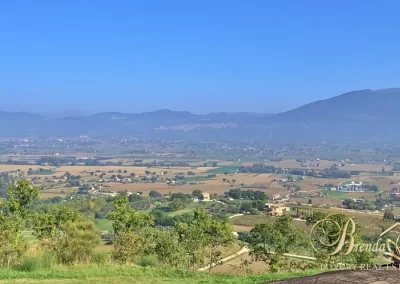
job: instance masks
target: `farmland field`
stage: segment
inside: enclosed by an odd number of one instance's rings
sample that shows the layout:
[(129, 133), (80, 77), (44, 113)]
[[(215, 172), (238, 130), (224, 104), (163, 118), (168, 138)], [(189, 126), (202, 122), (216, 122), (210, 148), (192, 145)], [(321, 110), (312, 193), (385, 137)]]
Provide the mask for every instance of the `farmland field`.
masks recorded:
[(240, 167), (234, 166), (221, 166), (223, 167), (218, 167), (207, 171), (204, 173), (213, 174), (224, 174), (226, 171), (229, 174), (233, 174), (237, 172), (237, 169)]

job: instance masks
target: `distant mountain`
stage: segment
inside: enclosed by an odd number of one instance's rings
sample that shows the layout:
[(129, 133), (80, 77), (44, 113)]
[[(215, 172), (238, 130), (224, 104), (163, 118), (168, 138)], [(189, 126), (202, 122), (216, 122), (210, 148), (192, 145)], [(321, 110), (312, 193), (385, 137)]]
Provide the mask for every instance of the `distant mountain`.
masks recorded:
[(400, 88), (396, 89), (368, 90), (355, 91), (347, 93), (328, 99), (314, 102), (293, 110), (275, 115), (273, 119), (282, 120), (298, 120), (313, 121), (342, 119), (344, 117), (347, 119), (370, 119), (396, 117), (400, 117)]
[(397, 132), (398, 121), (400, 121), (400, 88), (393, 89), (371, 90), (364, 90), (354, 91), (331, 98), (311, 103), (290, 111), (285, 112), (264, 118), (262, 124), (264, 128), (268, 128), (270, 132), (286, 136), (279, 130), (283, 128), (290, 129), (291, 137), (302, 139), (306, 137), (313, 139), (317, 138), (322, 140), (334, 138), (343, 140), (359, 140), (375, 138), (378, 139), (389, 139), (400, 138), (400, 133)]
[(74, 116), (74, 117), (78, 117), (88, 115), (83, 111), (79, 110), (75, 110), (71, 109), (72, 110), (67, 110), (59, 112), (48, 112), (38, 113), (39, 115), (50, 118), (60, 118)]
[[(22, 113), (0, 112), (0, 122), (3, 125), (2, 130), (2, 136), (75, 136), (84, 134), (94, 136), (167, 136), (166, 132), (172, 136), (180, 132), (190, 132), (230, 128), (237, 128), (238, 125), (251, 124), (266, 115), (246, 113), (218, 113), (203, 115), (199, 115), (184, 111), (174, 111), (165, 109), (156, 111), (134, 114), (128, 113), (110, 112), (100, 113), (83, 116), (74, 116), (58, 117), (57, 115), (45, 116), (28, 113)], [(214, 130), (212, 135), (216, 134)]]
[(231, 113), (214, 113), (203, 115), (194, 114), (186, 111), (161, 110), (136, 114), (113, 112), (109, 112), (86, 115), (60, 117), (56, 116), (51, 117), (27, 113), (0, 112), (1, 136), (76, 136), (85, 134), (93, 137), (110, 136), (142, 136), (163, 138), (196, 139), (231, 139), (250, 140), (261, 139), (267, 141), (315, 141), (386, 140), (397, 141), (400, 137), (398, 126), (400, 119), (400, 89), (384, 89), (382, 90), (360, 90), (347, 93), (328, 99), (314, 102), (293, 110), (277, 114)]

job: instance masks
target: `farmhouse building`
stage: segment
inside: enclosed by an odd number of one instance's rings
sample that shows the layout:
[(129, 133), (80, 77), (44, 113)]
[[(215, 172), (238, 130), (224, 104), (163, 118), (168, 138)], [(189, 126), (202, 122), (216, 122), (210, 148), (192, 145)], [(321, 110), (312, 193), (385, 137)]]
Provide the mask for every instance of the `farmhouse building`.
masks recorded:
[(205, 192), (203, 193), (202, 194), (202, 200), (205, 201), (211, 201), (210, 194), (206, 192)]
[(266, 203), (265, 206), (266, 211), (272, 216), (281, 216), (285, 214), (286, 212), (290, 211), (290, 207), (286, 207), (286, 206), (282, 204), (278, 204)]

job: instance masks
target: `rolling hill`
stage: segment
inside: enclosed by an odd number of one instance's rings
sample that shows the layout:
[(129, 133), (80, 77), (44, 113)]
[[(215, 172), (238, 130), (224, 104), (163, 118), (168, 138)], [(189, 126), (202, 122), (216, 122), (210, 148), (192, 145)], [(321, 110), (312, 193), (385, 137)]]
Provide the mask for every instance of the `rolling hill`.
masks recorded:
[(400, 118), (400, 89), (383, 89), (381, 90), (363, 90), (350, 92), (328, 99), (314, 102), (293, 110), (282, 113), (269, 117), (264, 118), (262, 125), (269, 128), (271, 132), (285, 136), (280, 129), (285, 128), (290, 128), (291, 137), (299, 139), (303, 139), (308, 138), (312, 139), (333, 140), (391, 140), (399, 138), (400, 136), (397, 132), (397, 122)]
[(204, 115), (199, 115), (184, 111), (161, 110), (136, 114), (113, 112), (101, 113), (83, 116), (51, 117), (29, 113), (22, 113), (0, 112), (0, 122), (2, 126), (2, 136), (75, 136), (84, 134), (92, 136), (143, 136), (169, 138), (214, 139), (260, 139), (292, 141), (297, 140), (339, 140), (397, 140), (400, 136), (397, 130), (397, 122), (400, 118), (400, 89), (384, 89), (380, 90), (364, 90), (354, 91), (324, 100), (314, 102), (286, 112), (271, 115), (247, 113), (215, 113)]

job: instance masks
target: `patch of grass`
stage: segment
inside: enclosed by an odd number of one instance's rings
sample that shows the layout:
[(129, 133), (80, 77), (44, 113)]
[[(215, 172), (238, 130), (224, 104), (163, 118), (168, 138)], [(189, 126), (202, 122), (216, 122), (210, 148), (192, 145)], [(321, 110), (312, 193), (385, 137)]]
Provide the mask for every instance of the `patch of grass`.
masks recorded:
[(373, 259), (371, 260), (374, 265), (383, 265), (393, 263), (389, 260), (377, 259)]
[(224, 174), (226, 171), (229, 174), (233, 174), (237, 172), (238, 168), (237, 166), (224, 166), (220, 167), (206, 171), (205, 173), (210, 174)]
[(168, 214), (169, 216), (174, 217), (172, 216), (177, 216), (188, 213), (193, 213), (193, 210), (191, 209), (184, 209), (182, 210), (174, 211)]
[(51, 269), (56, 264), (56, 260), (54, 256), (46, 253), (38, 257), (25, 256), (22, 262), (16, 269), (19, 271), (30, 272), (38, 270), (49, 269)]
[(39, 241), (33, 231), (22, 231), (21, 236), (24, 241), (29, 244), (38, 243)]
[(189, 177), (185, 177), (185, 181), (188, 183), (193, 182), (205, 181), (206, 180), (213, 179), (207, 176), (191, 176)]
[(103, 232), (112, 232), (113, 230), (112, 224), (111, 220), (105, 219), (97, 219), (96, 221), (96, 225), (99, 230)]
[(174, 283), (178, 284), (189, 283), (194, 283), (251, 284), (276, 281), (319, 274), (322, 271), (312, 270), (303, 272), (289, 273), (281, 273), (264, 275), (236, 276), (216, 275), (199, 272), (194, 272), (161, 268), (143, 267), (132, 267), (113, 265), (92, 265), (88, 266), (56, 267), (52, 269), (46, 269), (31, 271), (21, 271), (5, 269), (0, 269), (0, 278), (1, 282), (6, 284), (20, 282), (33, 284), (34, 283), (57, 283), (61, 284), (72, 283), (119, 283), (123, 284), (134, 283), (142, 284), (153, 283)]
[(158, 264), (158, 260), (157, 255), (142, 255), (138, 261), (138, 264), (143, 267), (156, 267)]
[(335, 191), (325, 190), (324, 193), (326, 193), (327, 197), (328, 198), (342, 200), (346, 199), (346, 197), (347, 193), (345, 192)]

